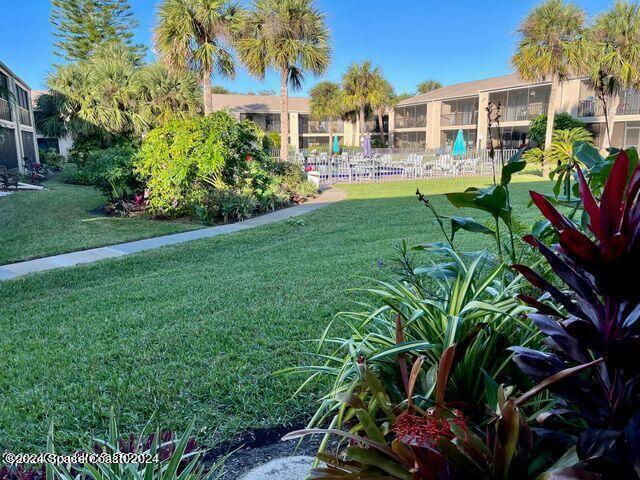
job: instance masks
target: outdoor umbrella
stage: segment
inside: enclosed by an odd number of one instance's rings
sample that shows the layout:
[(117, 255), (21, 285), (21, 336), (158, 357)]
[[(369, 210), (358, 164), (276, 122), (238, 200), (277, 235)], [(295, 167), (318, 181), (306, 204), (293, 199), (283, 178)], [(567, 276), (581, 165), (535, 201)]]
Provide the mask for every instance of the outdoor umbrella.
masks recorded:
[(459, 128), (454, 144), (452, 154), (455, 155), (462, 155), (466, 154), (466, 143), (464, 138), (463, 131)]
[(333, 154), (337, 154), (336, 155), (340, 153), (340, 150), (339, 141), (337, 136), (334, 136), (333, 142), (333, 146), (332, 148)]
[(366, 135), (363, 140), (363, 153), (365, 158), (368, 158), (372, 156), (372, 152), (371, 137), (368, 135)]

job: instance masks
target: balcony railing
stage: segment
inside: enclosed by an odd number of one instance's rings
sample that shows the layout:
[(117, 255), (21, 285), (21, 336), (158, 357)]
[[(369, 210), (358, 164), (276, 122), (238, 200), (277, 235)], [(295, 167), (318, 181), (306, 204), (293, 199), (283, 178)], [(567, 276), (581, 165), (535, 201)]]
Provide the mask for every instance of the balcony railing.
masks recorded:
[(11, 111), (9, 103), (6, 99), (2, 98), (0, 98), (0, 119), (4, 120), (11, 121)]
[(426, 127), (426, 117), (423, 116), (419, 117), (408, 117), (396, 116), (396, 120), (395, 127), (398, 128), (422, 128)]
[(32, 125), (31, 120), (30, 111), (22, 107), (18, 107), (20, 122), (23, 125), (30, 126)]
[(312, 133), (319, 134), (333, 132), (341, 132), (343, 129), (343, 122), (339, 121), (309, 121), (302, 123), (302, 133)]
[(503, 107), (501, 121), (505, 122), (520, 121), (528, 121), (532, 120), (538, 116), (547, 112), (548, 104), (544, 103), (538, 103), (534, 104), (530, 104), (527, 106), (511, 106)]
[[(617, 109), (616, 115), (635, 115), (640, 114), (640, 94), (622, 96), (620, 103)], [(578, 111), (578, 117), (589, 117), (604, 116), (604, 109), (601, 101), (594, 99), (587, 99), (579, 102)]]
[(441, 115), (441, 125), (445, 126), (458, 125), (473, 125), (477, 124), (478, 111), (469, 111), (467, 112), (455, 112)]

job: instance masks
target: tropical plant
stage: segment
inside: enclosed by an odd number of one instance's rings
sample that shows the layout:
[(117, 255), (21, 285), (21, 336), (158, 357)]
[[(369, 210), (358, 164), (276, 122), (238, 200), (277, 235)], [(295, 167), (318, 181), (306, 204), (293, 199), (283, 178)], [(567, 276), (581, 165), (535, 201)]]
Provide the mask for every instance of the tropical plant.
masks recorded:
[(609, 148), (611, 144), (611, 137), (621, 96), (622, 90), (640, 86), (640, 5), (635, 2), (617, 0), (611, 9), (597, 16), (588, 33), (589, 54), (584, 57), (590, 82), (594, 86), (606, 116), (606, 134), (604, 139), (603, 148)]
[[(51, 480), (192, 480), (217, 479), (221, 477), (226, 456), (207, 467), (203, 461), (205, 450), (198, 448), (193, 436), (194, 422), (190, 424), (182, 435), (178, 436), (171, 432), (162, 431), (159, 429), (153, 430), (148, 423), (140, 434), (123, 436), (120, 432), (113, 411), (110, 417), (108, 436), (103, 439), (95, 439), (93, 446), (87, 453), (98, 455), (139, 457), (132, 461), (112, 462), (86, 461), (78, 465), (46, 464), (46, 479)], [(53, 428), (51, 429), (47, 443), (48, 453), (56, 453)]]
[[(446, 245), (434, 244), (417, 247), (430, 253), (430, 259), (439, 261), (424, 266), (407, 268), (397, 279), (381, 282), (363, 292), (372, 300), (361, 303), (362, 311), (342, 313), (328, 326), (319, 342), (317, 354), (326, 361), (319, 365), (289, 369), (285, 372), (303, 372), (310, 375), (300, 389), (318, 377), (330, 376), (332, 386), (309, 424), (310, 429), (327, 424), (340, 429), (351, 419), (340, 400), (358, 394), (362, 379), (361, 370), (363, 362), (376, 374), (392, 402), (400, 404), (408, 391), (409, 375), (407, 365), (421, 355), (425, 366), (415, 385), (414, 393), (421, 403), (432, 405), (435, 400), (434, 382), (438, 364), (445, 351), (456, 343), (463, 343), (467, 352), (450, 372), (451, 384), (445, 399), (465, 408), (468, 418), (484, 418), (484, 403), (498, 383), (518, 376), (510, 361), (511, 355), (506, 349), (509, 345), (537, 345), (532, 326), (519, 320), (519, 315), (525, 311), (516, 299), (517, 292), (522, 288), (521, 280), (512, 281), (504, 273), (503, 266), (492, 266), (487, 254), (475, 254), (469, 259), (458, 255)], [(347, 333), (346, 337), (329, 337), (329, 333), (335, 326)]]
[(378, 67), (373, 67), (370, 61), (367, 60), (361, 64), (354, 63), (349, 67), (342, 80), (343, 103), (345, 110), (353, 110), (357, 112), (360, 128), (360, 134), (366, 133), (366, 111), (371, 110), (384, 103), (387, 92), (384, 85), (381, 82), (382, 76)]
[[(523, 159), (528, 162), (541, 162), (545, 159), (553, 164), (554, 168), (550, 173), (550, 178), (556, 180), (553, 190), (556, 200), (563, 200), (567, 205), (571, 205), (571, 197), (573, 188), (571, 180), (577, 163), (577, 159), (573, 149), (583, 144), (593, 145), (593, 137), (592, 133), (582, 127), (575, 127), (570, 129), (556, 130), (553, 135), (553, 141), (546, 152), (539, 148), (535, 148), (527, 151), (523, 154)], [(564, 195), (561, 199), (561, 191)]]
[[(560, 84), (562, 80), (578, 69), (582, 60), (581, 51), (581, 37), (585, 20), (585, 12), (573, 3), (566, 3), (562, 0), (547, 0), (533, 9), (521, 24), (518, 30), (520, 38), (516, 53), (512, 58), (512, 62), (516, 70), (523, 79), (539, 81), (544, 79), (551, 80), (551, 86), (547, 111), (547, 124), (545, 140), (545, 145), (551, 145), (554, 125), (555, 111)], [(543, 164), (543, 172), (546, 176), (547, 166)]]
[(91, 57), (98, 47), (112, 43), (118, 43), (126, 45), (141, 59), (144, 54), (144, 46), (132, 44), (133, 30), (137, 27), (138, 23), (133, 17), (129, 0), (52, 0), (52, 11), (50, 19), (55, 29), (54, 34), (56, 38), (54, 54), (72, 61), (83, 61)]
[(144, 188), (134, 171), (134, 160), (137, 150), (129, 145), (122, 145), (100, 150), (93, 150), (87, 155), (86, 160), (79, 168), (77, 175), (81, 182), (94, 186), (104, 194), (112, 203), (130, 198), (136, 193), (141, 193)]
[(396, 102), (396, 98), (394, 90), (391, 84), (385, 79), (381, 73), (380, 74), (378, 80), (379, 84), (378, 88), (380, 91), (378, 101), (373, 103), (372, 107), (377, 115), (379, 128), (379, 138), (384, 142), (385, 138), (383, 117), (386, 109), (392, 109)]
[(229, 44), (238, 33), (243, 12), (240, 8), (226, 0), (164, 0), (159, 7), (158, 16), (158, 24), (155, 30), (155, 44), (162, 62), (175, 72), (192, 71), (203, 85), (204, 105), (205, 116), (213, 112), (211, 83), (213, 74), (232, 78), (235, 74), (235, 65)]
[(224, 87), (217, 85), (215, 85), (211, 87), (211, 93), (214, 94), (229, 94), (232, 92), (231, 91)]
[[(544, 149), (545, 147), (545, 143), (547, 120), (547, 114), (541, 114), (531, 121), (529, 126), (529, 130), (527, 134), (532, 145)], [(554, 120), (554, 132), (561, 130), (568, 130), (574, 128), (581, 127), (586, 128), (586, 124), (576, 118), (565, 112), (562, 112), (555, 115)]]
[(339, 119), (342, 115), (343, 111), (341, 101), (341, 95), (340, 86), (333, 82), (325, 81), (319, 83), (311, 89), (309, 93), (310, 103), (310, 111), (311, 117), (315, 120), (323, 121), (327, 120), (329, 124), (329, 145), (333, 145), (333, 126), (332, 122)]
[[(435, 210), (431, 209), (439, 222), (445, 235), (452, 248), (455, 231), (460, 229), (490, 235), (496, 240), (499, 260), (503, 260), (503, 253), (504, 249), (515, 263), (516, 249), (509, 186), (514, 174), (523, 170), (527, 163), (522, 157), (527, 147), (523, 147), (502, 166), (500, 182), (486, 188), (469, 187), (463, 192), (455, 192), (446, 194), (448, 201), (457, 208), (470, 208), (487, 212), (493, 217), (495, 231), (489, 228), (471, 218), (451, 217), (452, 236), (448, 237), (442, 225), (442, 221)], [(500, 231), (500, 220), (507, 227), (509, 238), (509, 244), (504, 246)], [(424, 197), (418, 190), (417, 194), (420, 200), (429, 208), (429, 204)]]
[(422, 94), (427, 93), (440, 88), (442, 87), (442, 85), (439, 81), (431, 79), (429, 79), (418, 84), (417, 86), (417, 90), (418, 94)]
[(289, 87), (298, 91), (301, 87), (306, 71), (319, 75), (325, 73), (331, 60), (331, 49), (329, 44), (330, 34), (325, 24), (324, 15), (314, 5), (313, 0), (254, 0), (253, 8), (245, 18), (243, 35), (236, 43), (240, 58), (252, 74), (262, 79), (270, 68), (274, 69), (280, 77), (280, 113), (281, 137), (280, 158), (287, 161), (289, 150), (289, 122), (288, 93)]
[[(640, 297), (635, 279), (640, 263), (640, 202), (637, 195), (640, 190), (640, 168), (635, 148), (617, 154), (599, 202), (594, 197), (581, 170), (577, 168), (582, 204), (588, 217), (588, 228), (591, 238), (580, 230), (542, 195), (532, 192), (531, 199), (552, 225), (559, 241), (559, 247), (550, 248), (537, 238), (529, 235), (526, 240), (540, 252), (559, 279), (566, 284), (566, 292), (559, 289), (528, 266), (518, 264), (513, 267), (546, 295), (539, 299), (529, 298), (527, 302), (539, 310), (529, 317), (547, 337), (551, 351), (544, 352), (522, 347), (514, 347), (516, 364), (535, 381), (555, 374), (570, 365), (601, 358), (605, 361), (585, 377), (570, 377), (552, 386), (551, 391), (565, 400), (569, 413), (577, 414), (586, 426), (578, 432), (576, 452), (581, 464), (572, 466), (572, 472), (584, 479), (588, 472), (601, 475), (605, 478), (639, 478), (640, 414), (640, 369), (634, 360), (640, 353)], [(545, 300), (553, 300), (552, 308)]]

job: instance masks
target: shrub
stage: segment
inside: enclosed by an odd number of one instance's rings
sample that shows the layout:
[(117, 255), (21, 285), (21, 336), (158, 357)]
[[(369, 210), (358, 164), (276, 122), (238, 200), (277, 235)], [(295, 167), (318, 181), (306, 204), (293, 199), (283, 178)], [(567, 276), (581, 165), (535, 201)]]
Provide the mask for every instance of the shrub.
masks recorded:
[(39, 154), (41, 163), (46, 166), (47, 169), (54, 171), (58, 171), (64, 169), (65, 158), (61, 155), (57, 153), (52, 149), (44, 150), (40, 149)]
[(268, 150), (279, 149), (281, 145), (281, 141), (280, 134), (274, 131), (270, 131), (265, 133), (263, 139), (263, 149)]
[[(547, 114), (541, 114), (531, 121), (529, 132), (529, 137), (532, 143), (534, 143), (544, 149), (544, 145), (546, 133)], [(563, 112), (556, 115), (554, 119), (554, 132), (560, 130), (566, 130), (579, 127), (586, 128), (586, 124), (565, 112)]]
[(85, 160), (78, 172), (78, 177), (82, 179), (82, 182), (94, 186), (112, 201), (125, 199), (142, 190), (142, 185), (134, 171), (134, 158), (137, 150), (130, 146), (116, 146), (107, 149), (90, 151), (86, 156)]
[(239, 122), (226, 112), (216, 112), (210, 116), (170, 122), (167, 126), (152, 130), (145, 138), (136, 161), (136, 172), (146, 181), (149, 197), (149, 205), (153, 213), (165, 216), (194, 215), (197, 207), (206, 204), (211, 191), (245, 186), (247, 182), (258, 188), (267, 176), (261, 165), (267, 161), (260, 144), (261, 134), (251, 122)]

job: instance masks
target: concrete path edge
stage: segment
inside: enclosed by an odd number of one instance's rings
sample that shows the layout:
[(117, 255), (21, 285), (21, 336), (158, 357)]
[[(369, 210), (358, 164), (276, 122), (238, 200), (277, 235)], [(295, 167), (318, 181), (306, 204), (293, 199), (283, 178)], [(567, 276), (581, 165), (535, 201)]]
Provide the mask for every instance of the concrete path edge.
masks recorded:
[(12, 279), (32, 273), (90, 263), (106, 259), (119, 257), (143, 251), (156, 249), (165, 246), (188, 242), (194, 240), (213, 237), (224, 234), (232, 233), (293, 218), (338, 202), (346, 198), (346, 192), (336, 188), (329, 188), (313, 199), (303, 204), (279, 210), (237, 223), (215, 226), (173, 234), (73, 252), (4, 265), (0, 266), (0, 281)]

